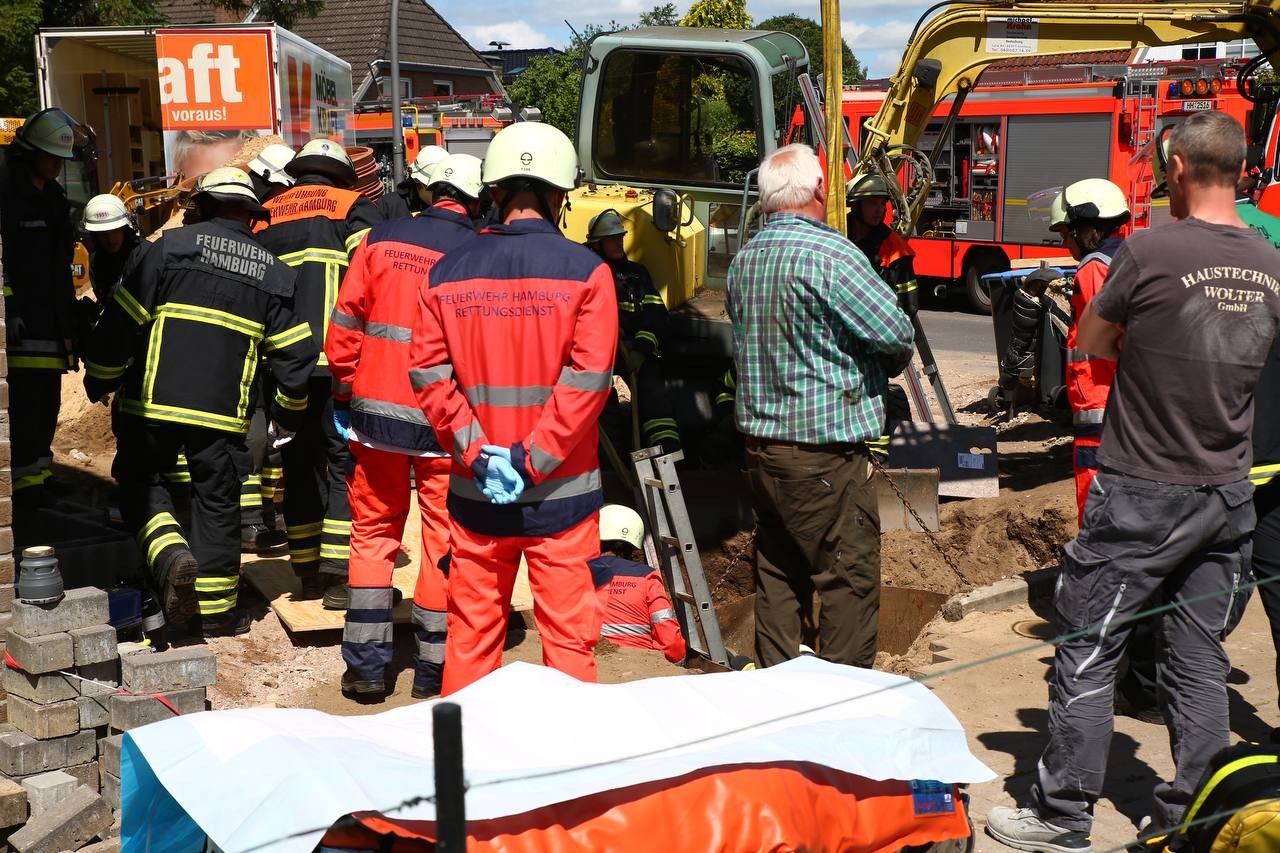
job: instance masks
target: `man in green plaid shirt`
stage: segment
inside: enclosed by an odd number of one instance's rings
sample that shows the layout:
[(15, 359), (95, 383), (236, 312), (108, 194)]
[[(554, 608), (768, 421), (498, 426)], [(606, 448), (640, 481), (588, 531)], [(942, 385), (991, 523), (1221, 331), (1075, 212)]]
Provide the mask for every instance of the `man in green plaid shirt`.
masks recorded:
[(826, 189), (820, 162), (809, 147), (791, 144), (764, 160), (759, 171), (760, 199), (766, 218), (763, 228), (735, 257), (728, 275), (728, 310), (733, 323), (737, 374), (736, 421), (747, 438), (746, 463), (756, 517), (756, 660), (764, 667), (798, 656), (804, 624), (811, 623), (814, 590), (821, 600), (817, 653), (829, 661), (867, 667), (874, 662), (880, 579), (880, 537), (877, 499), (866, 441), (881, 436), (888, 379), (902, 371), (913, 353), (913, 329), (897, 298), (851, 241), (824, 223)]

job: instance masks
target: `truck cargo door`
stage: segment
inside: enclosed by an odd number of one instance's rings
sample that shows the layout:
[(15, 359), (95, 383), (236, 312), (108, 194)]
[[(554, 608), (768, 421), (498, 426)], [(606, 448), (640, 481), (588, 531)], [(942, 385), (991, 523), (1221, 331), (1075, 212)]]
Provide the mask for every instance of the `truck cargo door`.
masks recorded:
[(1111, 138), (1111, 115), (1051, 115), (1047, 116), (1008, 116), (1005, 146), (1005, 171), (1002, 190), (1004, 210), (1001, 237), (1002, 242), (1035, 244), (1058, 243), (1058, 239), (1048, 231), (1048, 207), (1061, 188), (1081, 179), (1110, 176)]

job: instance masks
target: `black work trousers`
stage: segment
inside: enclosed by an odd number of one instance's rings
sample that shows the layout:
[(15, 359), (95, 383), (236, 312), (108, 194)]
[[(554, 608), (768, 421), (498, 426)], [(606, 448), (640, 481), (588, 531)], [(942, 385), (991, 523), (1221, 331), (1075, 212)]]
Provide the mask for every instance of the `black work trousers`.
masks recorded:
[(348, 443), (338, 434), (334, 424), (330, 377), (315, 376), (310, 380), (308, 391), (308, 407), (301, 427), (294, 438), (280, 448), (284, 477), (287, 485), (282, 502), (292, 566), (301, 575), (317, 571), (333, 575), (332, 583), (347, 580), (349, 561), (351, 516), (346, 478), (354, 466)]
[[(240, 488), (246, 452), (243, 435), (205, 428), (159, 422), (117, 412), (112, 420), (118, 446), (112, 472), (119, 485), (121, 514), (126, 525), (135, 535), (157, 590), (161, 590), (173, 559), (189, 551), (200, 567), (195, 591), (201, 617), (215, 617), (232, 610), (236, 606), (240, 563)], [(190, 474), (191, 520), (184, 528), (176, 516), (173, 499), (160, 474), (173, 468), (180, 452), (184, 452)]]
[(1133, 629), (1133, 618), (1150, 600), (1173, 607), (1161, 615), (1157, 660), (1160, 704), (1170, 730), (1170, 741), (1176, 769), (1174, 779), (1155, 788), (1155, 826), (1177, 826), (1211, 757), (1228, 744), (1227, 656), (1222, 644), (1247, 602), (1246, 580), (1250, 563), (1250, 538), (1255, 522), (1251, 483), (1244, 480), (1220, 486), (1188, 486), (1159, 483), (1103, 469), (1091, 484), (1080, 535), (1066, 546), (1055, 602), (1059, 632), (1073, 635), (1057, 645), (1049, 691), (1050, 741), (1041, 759), (1032, 798), (1041, 817), (1066, 830), (1090, 832), (1094, 806), (1102, 790), (1114, 722), (1113, 698), (1117, 667)]
[(1252, 562), (1252, 572), (1257, 585), (1257, 591), (1269, 621), (1276, 658), (1277, 683), (1280, 684), (1280, 478), (1257, 488), (1254, 499), (1257, 521), (1253, 539)]
[(821, 605), (817, 623), (817, 654), (832, 662), (864, 667), (874, 664), (880, 589), (880, 533), (877, 498), (869, 455), (862, 445), (786, 445), (748, 439), (745, 458), (757, 524), (755, 564), (756, 596), (756, 661), (766, 667), (797, 657), (804, 638), (804, 625), (813, 623), (812, 610), (815, 591)]
[(10, 368), (8, 376), (11, 458), (14, 496), (19, 499), (23, 492), (41, 486), (50, 475), (52, 463), (52, 443), (56, 430), (61, 398), (62, 371), (54, 369), (28, 368)]

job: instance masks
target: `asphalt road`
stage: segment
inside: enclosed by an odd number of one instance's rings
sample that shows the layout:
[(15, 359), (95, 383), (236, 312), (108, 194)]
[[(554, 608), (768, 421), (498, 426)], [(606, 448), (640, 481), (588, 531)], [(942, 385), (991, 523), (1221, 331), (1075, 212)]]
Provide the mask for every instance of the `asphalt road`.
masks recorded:
[(963, 353), (994, 356), (994, 340), (991, 316), (968, 313), (962, 310), (920, 310), (919, 316), (932, 350), (940, 352)]

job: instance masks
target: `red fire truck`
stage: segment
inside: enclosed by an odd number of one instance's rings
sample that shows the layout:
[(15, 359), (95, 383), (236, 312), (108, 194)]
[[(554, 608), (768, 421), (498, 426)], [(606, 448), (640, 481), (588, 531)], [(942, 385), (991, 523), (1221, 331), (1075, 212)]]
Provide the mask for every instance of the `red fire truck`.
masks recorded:
[[(1219, 109), (1234, 115), (1252, 133), (1253, 105), (1237, 91), (1235, 62), (1215, 60), (1129, 64), (1126, 56), (1091, 55), (1092, 61), (1068, 65), (991, 68), (967, 98), (953, 128), (937, 153), (932, 193), (912, 239), (918, 275), (940, 279), (938, 287), (963, 286), (973, 308), (990, 313), (990, 297), (981, 282), (982, 274), (1007, 270), (1013, 260), (1063, 256), (1061, 241), (1047, 229), (1049, 204), (1062, 187), (1085, 177), (1107, 177), (1129, 191), (1134, 228), (1147, 227), (1168, 218), (1167, 203), (1152, 202), (1149, 161), (1133, 159), (1161, 128), (1200, 110)], [(883, 91), (865, 87), (844, 92), (843, 115), (857, 146), (863, 123), (877, 112), (884, 97)], [(951, 105), (944, 101), (921, 141), (921, 148), (933, 153)]]

